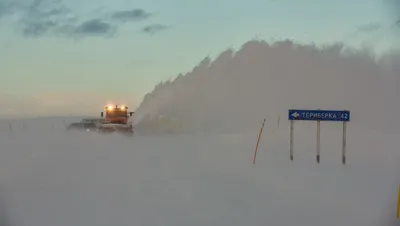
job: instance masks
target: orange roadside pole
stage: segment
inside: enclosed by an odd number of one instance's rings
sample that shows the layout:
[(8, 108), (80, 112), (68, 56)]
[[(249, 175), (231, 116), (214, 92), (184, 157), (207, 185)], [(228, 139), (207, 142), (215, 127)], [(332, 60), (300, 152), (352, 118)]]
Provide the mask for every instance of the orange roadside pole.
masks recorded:
[(400, 186), (399, 184), (398, 191), (397, 206), (396, 216), (398, 220), (400, 217)]
[(263, 129), (266, 119), (266, 117), (263, 122), (259, 133), (257, 142), (255, 151), (254, 153), (253, 164), (255, 164), (256, 158), (256, 157), (258, 150), (259, 144)]

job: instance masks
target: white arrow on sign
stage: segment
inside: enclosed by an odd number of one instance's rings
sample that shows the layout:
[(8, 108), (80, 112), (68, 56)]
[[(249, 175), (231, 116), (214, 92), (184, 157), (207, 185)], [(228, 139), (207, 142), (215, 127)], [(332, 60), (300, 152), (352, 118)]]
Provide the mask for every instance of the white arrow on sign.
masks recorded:
[(296, 118), (300, 116), (297, 112), (295, 112), (291, 115), (295, 118)]

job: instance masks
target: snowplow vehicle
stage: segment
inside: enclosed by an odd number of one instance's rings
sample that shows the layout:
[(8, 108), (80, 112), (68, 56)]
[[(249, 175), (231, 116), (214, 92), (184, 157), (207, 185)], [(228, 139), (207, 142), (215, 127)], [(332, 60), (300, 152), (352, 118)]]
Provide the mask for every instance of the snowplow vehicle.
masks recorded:
[(115, 133), (129, 134), (127, 135), (133, 134), (133, 128), (132, 123), (128, 121), (130, 116), (132, 116), (134, 112), (128, 112), (128, 108), (127, 106), (109, 105), (105, 107), (105, 111), (101, 113), (101, 118), (105, 117), (103, 122), (98, 126), (97, 131), (101, 133)]

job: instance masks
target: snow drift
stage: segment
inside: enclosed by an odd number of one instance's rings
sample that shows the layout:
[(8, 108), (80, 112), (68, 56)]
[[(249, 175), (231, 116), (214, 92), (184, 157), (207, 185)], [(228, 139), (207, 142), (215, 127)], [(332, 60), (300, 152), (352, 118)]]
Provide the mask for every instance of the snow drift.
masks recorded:
[(214, 60), (206, 58), (190, 72), (184, 75), (180, 75), (172, 81), (168, 81), (158, 84), (153, 91), (146, 96), (136, 112), (135, 124), (147, 123), (155, 118), (162, 117), (173, 118), (183, 124), (188, 128), (199, 130), (214, 130), (235, 131), (258, 127), (260, 122), (265, 116), (270, 121), (276, 121), (279, 115), (284, 123), (287, 118), (287, 109), (291, 108), (332, 109), (346, 109), (352, 112), (352, 123), (371, 129), (396, 130), (400, 125), (400, 93), (397, 89), (400, 85), (400, 59), (399, 54), (388, 53), (378, 58), (366, 50), (355, 50), (347, 48), (341, 44), (334, 44), (321, 47), (297, 44), (291, 41), (283, 41), (271, 44), (261, 41), (249, 41), (243, 45), (241, 49), (237, 51), (230, 49), (223, 52)]

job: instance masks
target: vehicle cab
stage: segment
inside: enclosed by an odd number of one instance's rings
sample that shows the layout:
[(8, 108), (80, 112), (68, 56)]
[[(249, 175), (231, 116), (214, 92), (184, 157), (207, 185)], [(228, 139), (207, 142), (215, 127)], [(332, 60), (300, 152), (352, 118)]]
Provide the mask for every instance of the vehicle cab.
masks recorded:
[(101, 112), (101, 117), (103, 117), (105, 112), (105, 118), (104, 123), (123, 124), (127, 124), (130, 115), (131, 117), (133, 113), (134, 112), (128, 112), (128, 107), (123, 105), (123, 106), (114, 105), (116, 106), (111, 105), (107, 105), (109, 106), (105, 106), (105, 110), (103, 114), (103, 112)]

